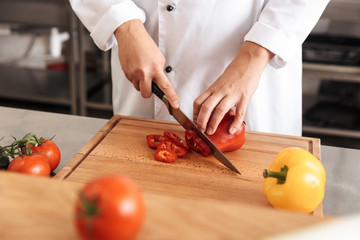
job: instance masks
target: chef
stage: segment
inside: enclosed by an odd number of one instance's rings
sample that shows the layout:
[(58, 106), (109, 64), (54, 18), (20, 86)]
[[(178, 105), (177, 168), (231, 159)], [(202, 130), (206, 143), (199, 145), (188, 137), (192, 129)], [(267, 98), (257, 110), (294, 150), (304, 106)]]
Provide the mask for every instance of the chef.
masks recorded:
[(166, 120), (174, 120), (161, 100), (151, 93), (151, 81), (156, 82), (168, 98), (174, 108), (180, 107), (186, 115), (194, 120), (198, 126), (209, 134), (214, 132), (225, 113), (231, 108), (235, 109), (236, 117), (229, 129), (229, 133), (236, 132), (244, 119), (247, 130), (300, 136), (302, 127), (302, 44), (319, 19), (329, 0), (168, 0), (70, 0), (72, 8), (89, 31), (92, 38), (97, 46), (104, 51), (112, 49), (111, 61), (113, 89), (113, 102), (114, 114)]

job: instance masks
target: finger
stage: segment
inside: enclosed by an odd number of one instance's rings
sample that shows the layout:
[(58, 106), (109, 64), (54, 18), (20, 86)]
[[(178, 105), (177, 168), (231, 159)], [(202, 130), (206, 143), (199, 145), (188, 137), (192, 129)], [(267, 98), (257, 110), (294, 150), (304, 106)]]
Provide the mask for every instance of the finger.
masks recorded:
[(211, 116), (209, 121), (208, 124), (206, 132), (207, 134), (212, 135), (216, 130), (221, 121), (224, 117), (227, 112), (234, 106), (234, 104), (230, 97), (224, 97), (220, 102), (215, 108), (212, 115)]
[(174, 88), (173, 87), (170, 83), (165, 74), (166, 73), (160, 72), (155, 76), (155, 79), (153, 79), (153, 80), (165, 94), (170, 103), (173, 108), (179, 108), (180, 103), (177, 95)]
[(247, 107), (248, 101), (247, 101), (243, 99), (237, 106), (236, 109), (236, 114), (234, 120), (230, 125), (229, 130), (228, 130), (230, 134), (233, 134), (241, 127), (242, 123), (244, 120)]
[(152, 95), (152, 91), (151, 84), (152, 82), (150, 78), (145, 78), (144, 80), (140, 81), (139, 82), (139, 86), (142, 97), (147, 98), (148, 98)]
[(197, 122), (197, 120), (201, 106), (204, 102), (211, 94), (212, 93), (208, 90), (207, 90), (195, 99), (193, 103), (193, 120), (196, 124)]
[(134, 87), (137, 91), (140, 91), (140, 80), (136, 79), (135, 79), (131, 80), (131, 81)]
[(221, 100), (221, 97), (218, 95), (211, 95), (211, 96), (206, 99), (206, 100), (201, 106), (198, 117), (197, 118), (197, 125), (204, 131), (208, 130), (207, 129), (208, 122), (215, 108)]

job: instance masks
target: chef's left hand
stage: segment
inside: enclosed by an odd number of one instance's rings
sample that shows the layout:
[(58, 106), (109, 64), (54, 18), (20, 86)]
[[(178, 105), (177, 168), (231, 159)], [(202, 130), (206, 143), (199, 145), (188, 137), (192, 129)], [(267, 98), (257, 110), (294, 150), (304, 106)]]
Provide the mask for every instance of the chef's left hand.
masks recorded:
[(236, 106), (236, 116), (229, 128), (229, 133), (232, 134), (236, 132), (240, 127), (244, 119), (248, 103), (253, 95), (259, 83), (261, 75), (265, 67), (274, 55), (274, 54), (257, 44), (250, 42), (245, 42), (240, 49), (236, 57), (229, 65), (221, 76), (203, 93), (199, 97), (195, 99), (193, 106), (193, 118), (195, 123), (204, 131), (210, 135), (215, 132), (220, 122), (229, 109)]

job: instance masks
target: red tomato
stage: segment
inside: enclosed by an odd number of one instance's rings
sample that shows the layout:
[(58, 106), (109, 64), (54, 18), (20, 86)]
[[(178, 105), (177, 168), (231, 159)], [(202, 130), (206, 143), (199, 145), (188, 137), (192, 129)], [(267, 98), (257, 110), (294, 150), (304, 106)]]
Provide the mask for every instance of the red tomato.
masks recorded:
[(185, 140), (189, 147), (195, 151), (200, 152), (204, 157), (208, 156), (212, 154), (212, 152), (209, 146), (199, 137), (198, 136), (196, 132), (190, 129), (186, 131), (185, 132)]
[(176, 153), (177, 157), (183, 157), (187, 152), (187, 150), (182, 147), (179, 146), (173, 142), (169, 140), (163, 140), (157, 147), (157, 149), (166, 149), (168, 150)]
[(169, 163), (173, 163), (177, 158), (177, 154), (174, 152), (170, 150), (166, 149), (159, 149), (155, 152), (154, 156), (157, 161), (165, 162)]
[(161, 135), (158, 135), (154, 134), (152, 135), (148, 135), (146, 136), (147, 140), (147, 143), (150, 148), (156, 149), (159, 144), (164, 140), (165, 140), (165, 137)]
[(39, 155), (35, 154), (37, 155), (23, 156), (19, 156), (13, 159), (10, 163), (7, 170), (10, 171), (19, 172), (28, 174), (36, 176), (50, 176), (51, 171), (49, 165), (47, 161), (43, 156)]
[(59, 149), (56, 144), (52, 141), (51, 140), (43, 139), (41, 144), (34, 146), (30, 144), (29, 147), (31, 149), (32, 153), (38, 153), (35, 155), (40, 155), (46, 158), (50, 166), (51, 171), (53, 171), (59, 165), (61, 157), (61, 154)]
[(189, 150), (189, 148), (184, 140), (179, 137), (179, 136), (172, 132), (168, 131), (164, 131), (164, 137), (165, 137), (173, 142), (177, 145), (187, 150)]
[(75, 205), (75, 222), (77, 230), (83, 239), (100, 240), (114, 240), (120, 239), (124, 240), (133, 239), (141, 228), (145, 214), (145, 206), (143, 197), (140, 190), (134, 182), (127, 178), (119, 176), (105, 176), (93, 180), (85, 185), (82, 189)]

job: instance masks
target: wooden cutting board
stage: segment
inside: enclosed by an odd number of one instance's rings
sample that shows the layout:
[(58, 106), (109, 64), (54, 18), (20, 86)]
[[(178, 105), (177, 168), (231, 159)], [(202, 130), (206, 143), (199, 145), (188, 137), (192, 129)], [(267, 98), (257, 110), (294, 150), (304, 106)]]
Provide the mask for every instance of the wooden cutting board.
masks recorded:
[[(272, 208), (265, 197), (262, 190), (263, 180), (262, 173), (264, 169), (269, 167), (278, 153), (282, 150), (289, 147), (300, 147), (309, 151), (320, 160), (320, 139), (259, 133), (247, 131), (245, 143), (241, 149), (225, 154), (240, 171), (241, 175), (235, 173), (225, 167), (212, 156), (204, 157), (197, 153), (190, 152), (172, 164), (159, 162), (154, 159), (155, 150), (148, 148), (146, 141), (146, 135), (153, 134), (162, 134), (165, 130), (173, 132), (184, 138), (184, 130), (179, 124), (172, 122), (121, 116), (114, 116), (74, 157), (55, 177), (55, 179), (65, 179), (69, 181), (83, 183), (97, 176), (112, 174), (122, 174), (134, 180), (140, 187), (144, 191), (169, 195), (184, 198), (199, 198), (217, 200), (229, 202), (239, 202), (260, 207)], [(322, 216), (322, 204), (312, 213), (317, 216)]]
[[(329, 219), (282, 211), (278, 211), (264, 206), (260, 207), (235, 201), (224, 201), (205, 198), (187, 198), (160, 194), (147, 191), (143, 191), (146, 209), (146, 215), (141, 229), (136, 239), (152, 239), (156, 240), (169, 239), (242, 239), (250, 240), (259, 239), (316, 225), (329, 221)], [(74, 223), (74, 205), (83, 184), (40, 177), (30, 176), (23, 174), (0, 171), (0, 240), (21, 240), (25, 239), (48, 240), (71, 240), (79, 239)]]

